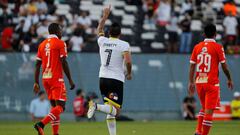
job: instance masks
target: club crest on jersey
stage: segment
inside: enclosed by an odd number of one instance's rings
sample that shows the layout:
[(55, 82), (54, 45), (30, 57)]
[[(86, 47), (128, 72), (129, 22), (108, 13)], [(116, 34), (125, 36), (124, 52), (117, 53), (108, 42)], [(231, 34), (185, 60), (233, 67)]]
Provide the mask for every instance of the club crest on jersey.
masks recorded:
[(202, 53), (203, 54), (207, 53), (208, 49), (207, 51), (207, 47), (203, 47), (202, 50), (201, 54)]

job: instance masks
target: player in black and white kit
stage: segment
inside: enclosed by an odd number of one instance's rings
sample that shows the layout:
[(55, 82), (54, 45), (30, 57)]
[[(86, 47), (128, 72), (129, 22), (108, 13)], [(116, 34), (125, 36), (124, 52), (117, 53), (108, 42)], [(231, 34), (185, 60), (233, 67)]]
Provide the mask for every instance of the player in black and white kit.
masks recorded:
[[(109, 38), (104, 36), (104, 32), (103, 29), (106, 21), (110, 13), (111, 6), (103, 9), (103, 16), (99, 22), (98, 29), (97, 27), (99, 37), (98, 39), (98, 43), (100, 50), (99, 50), (101, 62), (100, 73), (99, 71), (100, 84), (100, 88), (103, 99), (105, 103), (104, 105), (98, 104), (91, 102), (89, 103), (88, 118), (91, 118), (94, 114), (96, 110), (107, 114), (107, 122), (109, 133), (111, 135), (116, 135), (116, 122), (115, 117), (119, 114), (121, 107), (123, 99), (123, 86), (125, 79), (130, 80), (132, 79), (132, 73), (131, 75), (132, 65), (131, 58), (130, 47), (129, 43), (121, 40), (119, 38), (121, 34), (121, 28), (119, 24), (113, 23), (110, 27), (109, 34)], [(125, 66), (127, 71), (125, 72)]]

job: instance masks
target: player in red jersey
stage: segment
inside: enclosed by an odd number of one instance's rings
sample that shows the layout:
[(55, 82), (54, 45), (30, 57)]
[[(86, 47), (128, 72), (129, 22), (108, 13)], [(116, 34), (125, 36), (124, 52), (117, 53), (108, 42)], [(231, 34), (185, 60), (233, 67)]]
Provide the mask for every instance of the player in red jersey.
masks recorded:
[(45, 125), (51, 122), (52, 125), (53, 135), (58, 135), (59, 126), (60, 122), (60, 114), (64, 111), (67, 98), (66, 97), (66, 90), (63, 77), (63, 71), (64, 71), (69, 81), (71, 88), (69, 89), (73, 90), (75, 86), (71, 77), (70, 71), (66, 59), (67, 55), (67, 51), (66, 44), (61, 40), (62, 32), (60, 25), (56, 23), (51, 23), (48, 28), (49, 34), (48, 38), (41, 43), (38, 50), (36, 61), (35, 75), (34, 92), (37, 93), (40, 91), (39, 83), (39, 79), (40, 69), (42, 66), (42, 81), (45, 89), (48, 95), (48, 98), (50, 101), (52, 108), (49, 114), (39, 122), (35, 124), (34, 128), (36, 129), (39, 135), (44, 135), (43, 129)]
[[(227, 66), (226, 61), (224, 50), (222, 46), (216, 43), (214, 39), (216, 36), (216, 26), (212, 24), (208, 24), (204, 29), (206, 39), (195, 46), (192, 54), (190, 62), (189, 83), (189, 92), (194, 93), (196, 85), (197, 92), (202, 106), (200, 113), (199, 111), (198, 123), (195, 135), (208, 135), (212, 125), (213, 113), (216, 108), (219, 104), (220, 100), (220, 96), (219, 73), (219, 63), (221, 63), (222, 68), (228, 80), (227, 84), (229, 89), (233, 89), (233, 84), (230, 73)], [(196, 71), (196, 75), (194, 80), (195, 69)]]

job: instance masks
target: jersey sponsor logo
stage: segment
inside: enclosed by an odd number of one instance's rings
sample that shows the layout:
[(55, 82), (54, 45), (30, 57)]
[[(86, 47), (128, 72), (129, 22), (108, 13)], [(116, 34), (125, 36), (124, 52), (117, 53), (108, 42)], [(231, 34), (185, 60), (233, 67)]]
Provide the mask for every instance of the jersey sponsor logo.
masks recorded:
[(196, 79), (196, 83), (208, 83), (208, 77), (207, 73), (199, 73), (198, 77)]

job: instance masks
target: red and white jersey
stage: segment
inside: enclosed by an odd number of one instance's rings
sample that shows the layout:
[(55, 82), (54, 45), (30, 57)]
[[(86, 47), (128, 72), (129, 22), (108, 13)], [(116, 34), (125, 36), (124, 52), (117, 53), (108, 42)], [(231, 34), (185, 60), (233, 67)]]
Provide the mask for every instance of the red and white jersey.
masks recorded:
[(75, 116), (84, 116), (85, 114), (85, 110), (86, 112), (85, 107), (85, 102), (83, 97), (76, 97), (73, 102), (73, 108)]
[(41, 60), (42, 62), (42, 79), (47, 80), (62, 80), (63, 82), (63, 71), (61, 62), (61, 58), (63, 57), (67, 57), (67, 51), (66, 44), (55, 35), (49, 35), (48, 38), (43, 41), (40, 45), (38, 49), (37, 58), (37, 60)]
[(219, 85), (219, 63), (225, 63), (226, 61), (224, 50), (222, 46), (222, 45), (215, 43), (217, 42), (213, 39), (206, 39), (202, 42), (201, 42), (195, 46), (191, 57), (190, 63), (192, 64), (196, 64), (196, 83), (207, 83), (215, 85)]

